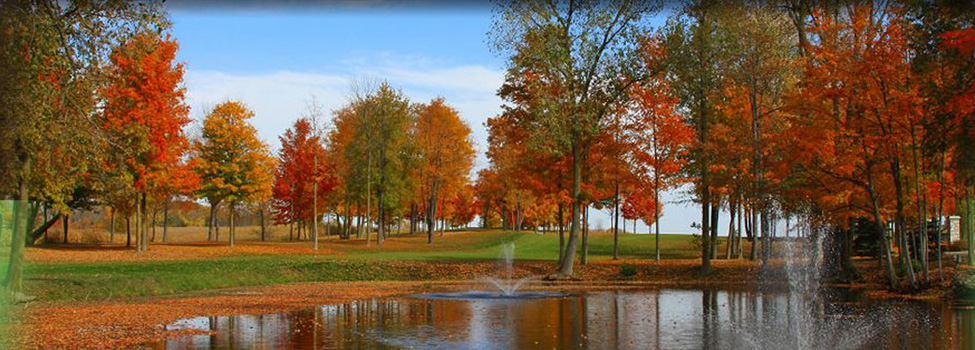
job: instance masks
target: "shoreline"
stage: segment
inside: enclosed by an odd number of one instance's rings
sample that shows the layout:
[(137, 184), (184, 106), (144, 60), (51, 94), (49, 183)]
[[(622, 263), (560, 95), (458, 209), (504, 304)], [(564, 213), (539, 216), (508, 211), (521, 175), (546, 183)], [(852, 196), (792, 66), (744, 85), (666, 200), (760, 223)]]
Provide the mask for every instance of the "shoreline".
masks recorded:
[[(465, 291), (484, 284), (474, 278), (401, 281), (351, 281), (307, 282), (215, 289), (173, 294), (84, 301), (43, 301), (24, 304), (21, 311), (22, 321), (17, 346), (27, 349), (65, 349), (69, 348), (102, 349), (123, 348), (161, 342), (176, 336), (210, 333), (197, 330), (167, 330), (164, 326), (185, 318), (247, 314), (264, 314), (289, 312), (319, 305), (332, 305), (379, 297), (392, 297), (423, 293)], [(525, 290), (587, 291), (633, 289), (713, 289), (751, 291), (764, 290), (784, 290), (788, 288), (776, 274), (781, 272), (781, 266), (774, 268), (773, 273), (763, 277), (759, 275), (760, 265), (750, 261), (724, 261), (715, 265), (717, 271), (705, 275), (695, 271), (697, 260), (680, 260), (656, 263), (635, 261), (599, 261), (581, 267), (577, 278), (562, 280), (546, 280), (541, 278)], [(881, 299), (919, 299), (931, 301), (945, 298), (943, 291), (921, 295), (898, 295), (887, 292), (885, 285), (866, 282), (851, 284), (824, 284), (823, 287), (837, 287), (863, 290), (867, 297)], [(550, 267), (552, 263), (524, 262), (515, 262), (516, 274), (522, 276), (537, 269), (539, 264)], [(613, 274), (623, 263), (638, 266), (638, 274), (630, 278), (621, 278)], [(454, 262), (447, 264), (496, 265), (496, 262)], [(442, 269), (444, 263), (424, 262), (425, 268)], [(671, 278), (653, 278), (667, 275)], [(871, 271), (864, 271), (867, 277)]]

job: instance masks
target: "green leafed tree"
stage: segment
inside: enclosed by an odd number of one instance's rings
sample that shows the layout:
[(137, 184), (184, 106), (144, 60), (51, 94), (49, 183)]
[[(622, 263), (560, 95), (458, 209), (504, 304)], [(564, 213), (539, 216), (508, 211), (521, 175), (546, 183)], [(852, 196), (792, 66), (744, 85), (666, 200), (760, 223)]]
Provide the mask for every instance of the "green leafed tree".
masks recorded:
[(145, 31), (157, 31), (168, 25), (159, 1), (73, 1), (31, 0), (0, 2), (0, 65), (0, 115), (0, 149), (4, 155), (1, 169), (0, 194), (17, 199), (13, 241), (5, 284), (10, 291), (21, 291), (23, 246), (31, 228), (31, 202), (43, 202), (59, 211), (66, 211), (78, 188), (84, 185), (92, 160), (88, 151), (103, 144), (92, 118), (98, 102), (92, 92), (105, 80), (101, 70), (111, 49), (134, 33)]
[(626, 101), (630, 87), (645, 77), (639, 44), (649, 25), (647, 18), (660, 7), (655, 1), (618, 1), (538, 0), (534, 1), (503, 1), (499, 3), (490, 35), (498, 52), (510, 55), (505, 83), (499, 92), (513, 108), (520, 108), (526, 112), (517, 124), (529, 131), (536, 144), (551, 145), (550, 151), (572, 156), (571, 208), (570, 233), (566, 252), (560, 262), (559, 275), (572, 275), (576, 250), (579, 244), (580, 220), (583, 203), (589, 203), (582, 190), (585, 155), (594, 139), (608, 123), (608, 116)]

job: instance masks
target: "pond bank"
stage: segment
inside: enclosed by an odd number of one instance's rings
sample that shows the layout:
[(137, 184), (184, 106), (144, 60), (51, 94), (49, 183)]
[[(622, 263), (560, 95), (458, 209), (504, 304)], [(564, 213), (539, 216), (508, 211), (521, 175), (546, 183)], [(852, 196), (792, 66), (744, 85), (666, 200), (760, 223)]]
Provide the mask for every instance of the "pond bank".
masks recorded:
[[(317, 305), (340, 304), (363, 299), (429, 292), (458, 291), (487, 288), (477, 277), (497, 275), (499, 267), (498, 261), (375, 261), (354, 263), (328, 260), (326, 266), (304, 261), (276, 271), (285, 275), (282, 284), (220, 288), (178, 293), (137, 294), (125, 296), (105, 296), (105, 291), (96, 290), (97, 297), (73, 298), (53, 298), (22, 305), (23, 329), (18, 343), (29, 349), (74, 348), (108, 349), (130, 347), (179, 335), (198, 334), (199, 330), (167, 330), (164, 326), (181, 318), (245, 314), (268, 314), (302, 309)], [(569, 290), (584, 290), (641, 288), (646, 289), (668, 288), (745, 290), (766, 289), (784, 290), (787, 286), (781, 262), (777, 262), (762, 276), (760, 263), (743, 260), (717, 260), (711, 273), (701, 273), (698, 259), (655, 261), (641, 260), (601, 260), (577, 267), (574, 279), (550, 281), (540, 280), (554, 271), (553, 261), (517, 261), (514, 272), (515, 276), (537, 276), (541, 278), (530, 289)], [(945, 295), (951, 282), (943, 282), (920, 294), (893, 294), (887, 291), (882, 272), (870, 261), (859, 261), (865, 281), (851, 285), (832, 285), (866, 290), (868, 296), (879, 298), (937, 299)], [(237, 279), (228, 271), (223, 278), (231, 283)], [(141, 274), (150, 276), (163, 272), (141, 270)], [(345, 278), (352, 279), (330, 281), (324, 278)], [(110, 286), (118, 286), (125, 281), (115, 281)], [(311, 282), (304, 278), (325, 279)], [(318, 271), (325, 268), (337, 269), (333, 271)], [(273, 280), (282, 276), (264, 276)], [(359, 268), (355, 274), (346, 271)], [(132, 284), (143, 286), (143, 280)]]
[[(18, 342), (29, 349), (76, 348), (106, 349), (130, 347), (179, 335), (199, 333), (193, 330), (167, 330), (163, 327), (181, 318), (241, 314), (264, 314), (301, 309), (316, 305), (337, 304), (368, 298), (440, 291), (460, 291), (486, 287), (476, 277), (496, 274), (498, 263), (494, 261), (474, 262), (409, 262), (411, 276), (440, 276), (417, 281), (363, 281), (311, 282), (232, 288), (158, 296), (95, 298), (80, 301), (58, 300), (36, 302), (22, 305), (23, 331)], [(758, 266), (751, 262), (725, 261), (715, 263), (716, 271), (709, 274), (701, 274), (697, 268), (698, 260), (680, 260), (655, 263), (643, 261), (602, 261), (578, 267), (576, 279), (557, 281), (542, 281), (535, 283), (532, 289), (566, 289), (573, 290), (651, 288), (717, 288), (749, 290), (757, 287)], [(552, 262), (515, 262), (515, 274), (519, 276), (544, 276), (552, 271)], [(406, 268), (399, 262), (384, 262), (398, 268)], [(782, 287), (780, 283), (771, 281), (763, 285)]]

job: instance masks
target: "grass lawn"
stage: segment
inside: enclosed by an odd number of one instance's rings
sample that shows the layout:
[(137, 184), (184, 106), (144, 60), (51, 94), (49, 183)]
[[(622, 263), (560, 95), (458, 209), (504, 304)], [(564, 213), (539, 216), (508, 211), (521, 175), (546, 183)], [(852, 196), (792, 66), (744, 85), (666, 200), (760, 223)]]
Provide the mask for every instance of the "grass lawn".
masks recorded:
[[(488, 260), (500, 258), (502, 244), (512, 241), (515, 245), (515, 260), (557, 260), (559, 240), (557, 234), (544, 234), (501, 232), (494, 230), (475, 231), (458, 233), (449, 233), (443, 238), (436, 236), (432, 246), (427, 244), (425, 235), (393, 237), (398, 246), (388, 248), (375, 246), (367, 247), (360, 245), (341, 245), (329, 246), (333, 249), (348, 253), (350, 258), (361, 258), (373, 260)], [(653, 259), (654, 236), (641, 234), (622, 234), (620, 238), (620, 259)], [(699, 251), (694, 246), (689, 235), (669, 234), (662, 234), (660, 238), (661, 242), (661, 255), (663, 259), (694, 258), (699, 256)], [(592, 232), (589, 239), (589, 260), (606, 260), (612, 257), (613, 241), (611, 233)]]
[[(322, 247), (335, 253), (331, 255), (309, 255), (299, 246), (296, 253), (265, 255), (246, 253), (213, 258), (158, 261), (63, 262), (47, 261), (28, 264), (25, 269), (26, 293), (44, 300), (99, 300), (123, 297), (163, 295), (220, 288), (301, 282), (379, 280), (414, 280), (439, 279), (439, 275), (420, 268), (413, 268), (409, 261), (482, 261), (499, 259), (502, 244), (514, 242), (516, 260), (545, 260), (555, 262), (558, 252), (558, 236), (551, 234), (517, 233), (492, 230), (474, 230), (462, 232), (448, 232), (444, 237), (436, 236), (434, 245), (427, 244), (425, 234), (392, 236), (381, 248), (374, 243), (368, 246), (362, 241), (324, 240)], [(689, 235), (661, 235), (662, 257), (666, 259), (693, 258), (699, 255)], [(621, 259), (648, 259), (652, 257), (653, 236), (626, 234), (620, 237)], [(611, 233), (593, 233), (590, 237), (590, 261), (610, 260), (613, 246)], [(282, 245), (299, 245), (308, 243), (271, 243)], [(226, 249), (219, 245), (205, 249)]]
[[(12, 345), (8, 341), (14, 338), (10, 336), (16, 332), (16, 327), (19, 323), (14, 318), (13, 308), (10, 300), (8, 300), (11, 296), (4, 291), (0, 291), (0, 349), (6, 349)], [(0, 282), (6, 277), (9, 258), (9, 247), (0, 247)], [(5, 234), (9, 234), (9, 232), (2, 232)]]

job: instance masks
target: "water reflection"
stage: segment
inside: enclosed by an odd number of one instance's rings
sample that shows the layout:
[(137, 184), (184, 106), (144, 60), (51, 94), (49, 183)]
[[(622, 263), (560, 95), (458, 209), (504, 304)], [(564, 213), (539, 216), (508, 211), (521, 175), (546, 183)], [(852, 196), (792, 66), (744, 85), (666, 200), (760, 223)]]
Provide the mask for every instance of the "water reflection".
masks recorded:
[(803, 298), (788, 294), (707, 290), (590, 291), (559, 298), (520, 300), (470, 300), (402, 298), (365, 300), (342, 305), (323, 306), (286, 314), (206, 317), (183, 320), (171, 326), (216, 331), (213, 335), (185, 336), (146, 346), (155, 349), (401, 349), (655, 349), (812, 348), (823, 347), (873, 349), (975, 349), (975, 310), (954, 308), (939, 302), (894, 302), (876, 303), (845, 293), (833, 293), (811, 305)]

